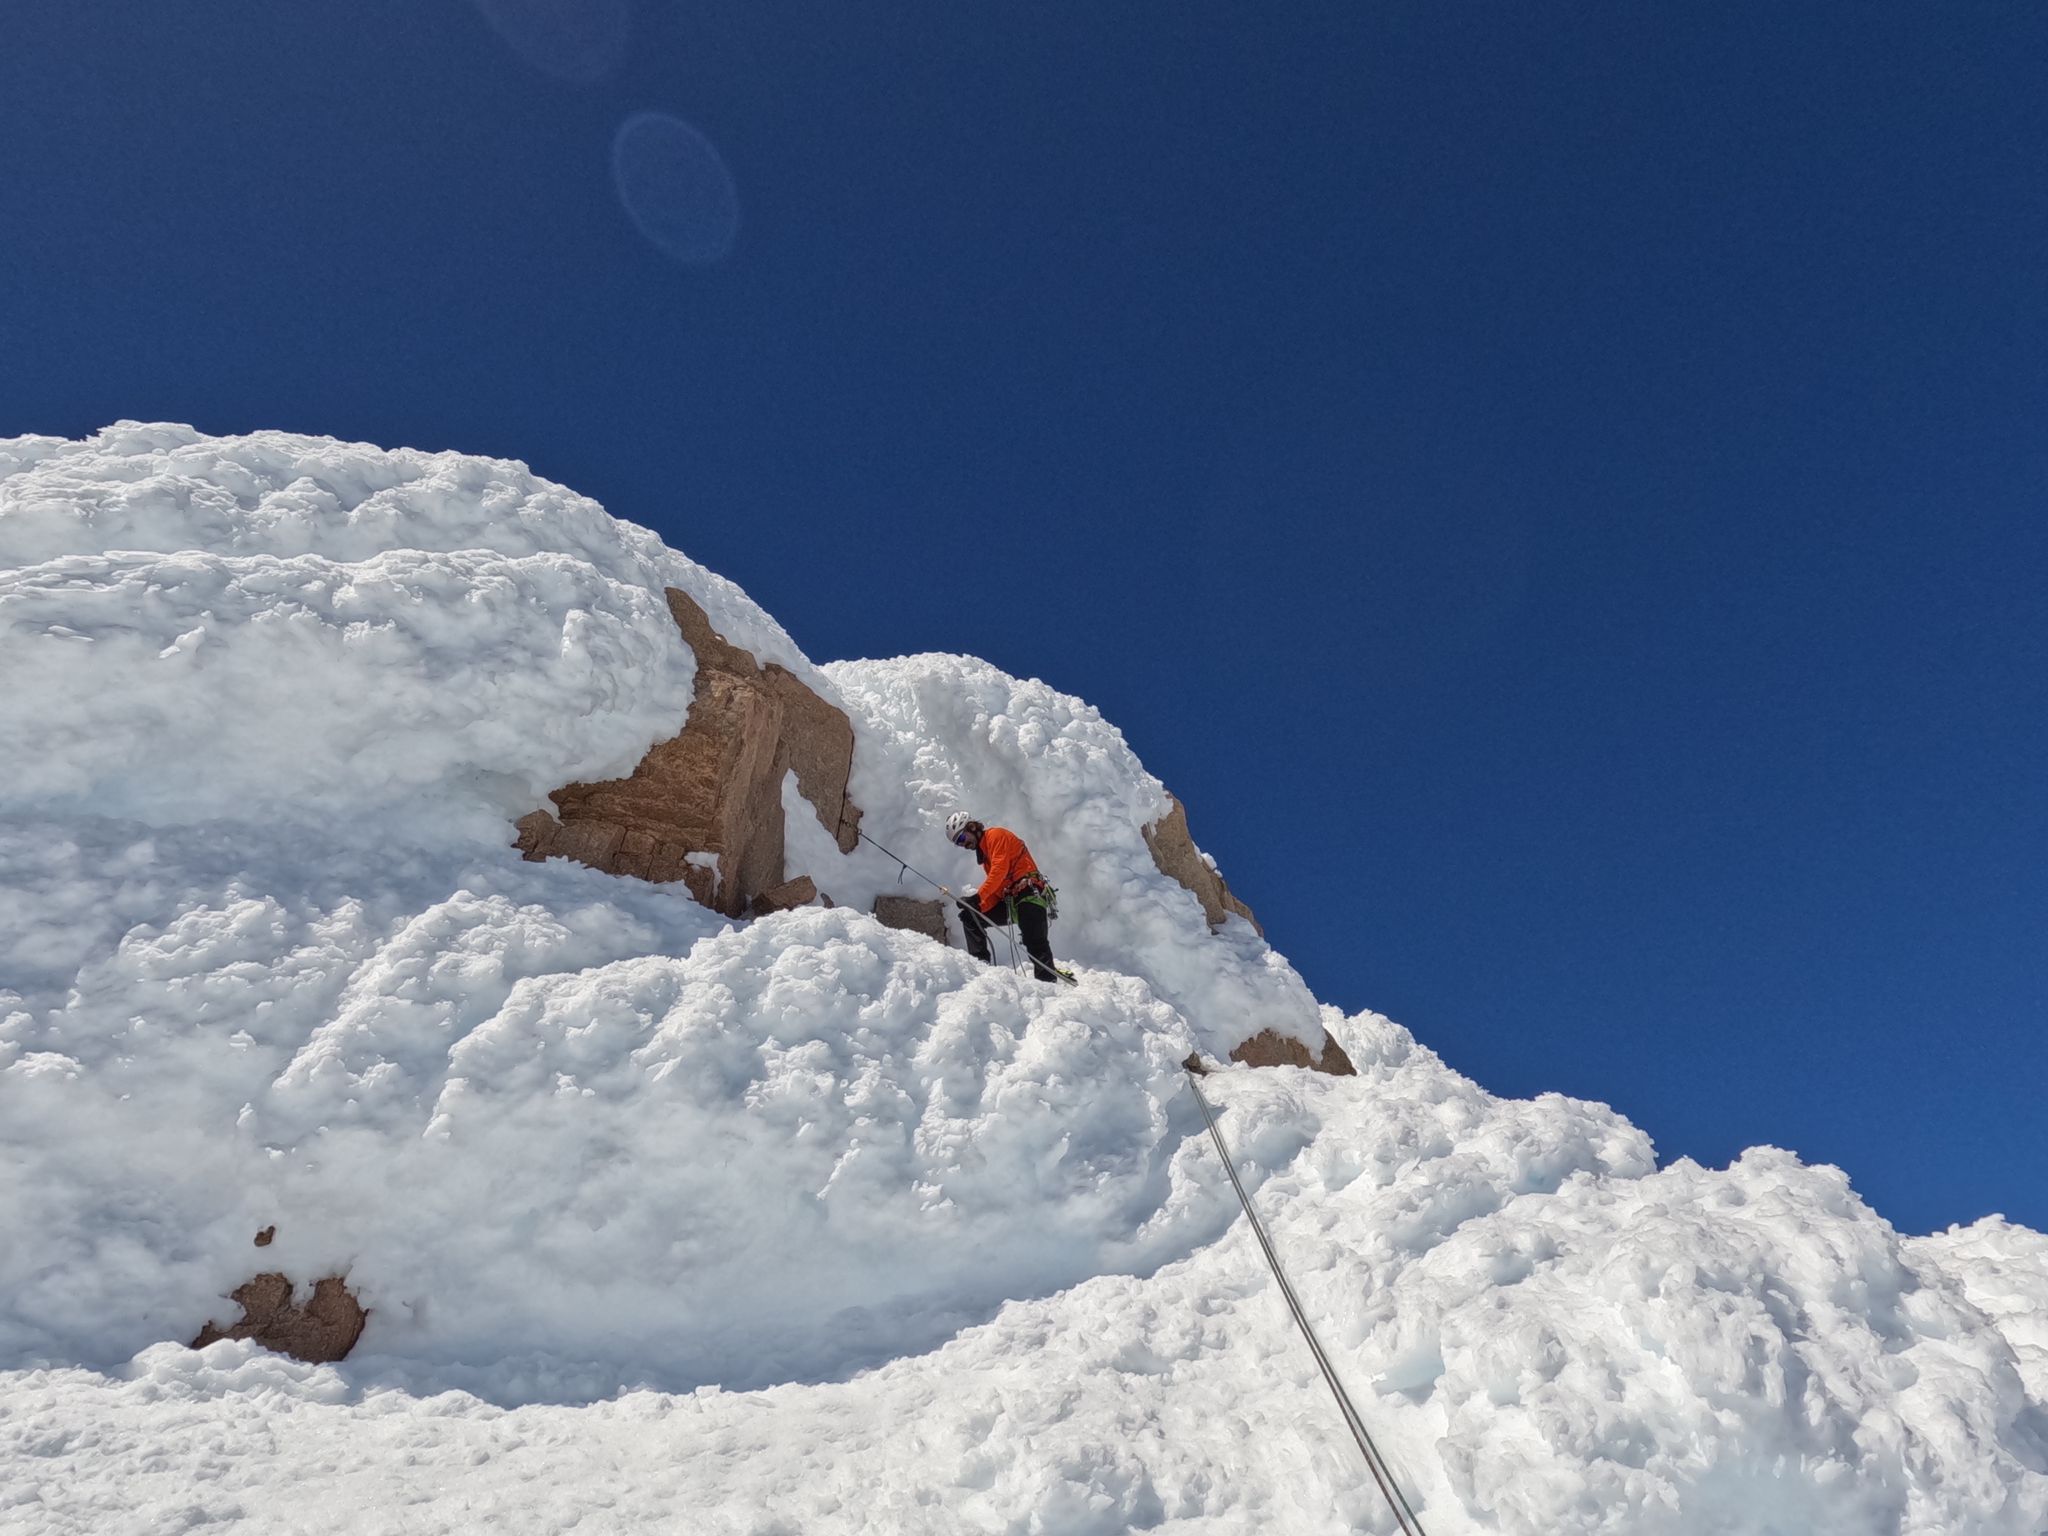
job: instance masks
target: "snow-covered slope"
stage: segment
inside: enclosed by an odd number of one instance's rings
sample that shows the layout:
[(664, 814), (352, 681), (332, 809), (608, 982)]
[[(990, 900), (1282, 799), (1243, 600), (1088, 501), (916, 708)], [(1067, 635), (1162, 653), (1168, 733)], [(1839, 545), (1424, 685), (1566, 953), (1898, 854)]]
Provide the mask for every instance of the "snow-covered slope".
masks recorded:
[[(0, 1530), (1033, 1531), (1392, 1529), (1245, 1230), (1176, 1063), (1266, 1028), (1344, 1043), (1360, 1076), (1231, 1070), (1206, 1081), (1301, 1293), (1434, 1536), (1473, 1532), (2001, 1532), (2048, 1530), (2048, 1240), (2002, 1223), (1903, 1240), (1832, 1171), (1759, 1149), (1725, 1171), (1656, 1163), (1646, 1138), (1601, 1105), (1492, 1098), (1382, 1017), (1338, 1018), (1245, 923), (1211, 936), (1194, 898), (1156, 870), (1140, 835), (1167, 801), (1116, 730), (1080, 701), (957, 656), (813, 666), (741, 591), (519, 465), (270, 434), (231, 440), (125, 423), (86, 443), (0, 442), (0, 1244)], [(860, 915), (905, 875), (870, 847), (845, 857), (792, 797), (789, 860), (846, 904), (732, 924), (667, 888), (517, 857), (508, 823), (566, 780), (623, 772), (681, 721), (696, 674), (660, 594), (686, 589), (729, 640), (788, 667), (851, 714), (864, 828), (943, 877), (972, 875), (936, 829), (958, 807), (1019, 827), (1062, 888), (1055, 942), (1083, 984), (1054, 990)], [(258, 1268), (347, 1276), (371, 1318), (347, 1363), (307, 1367), (241, 1343), (182, 1346)]]

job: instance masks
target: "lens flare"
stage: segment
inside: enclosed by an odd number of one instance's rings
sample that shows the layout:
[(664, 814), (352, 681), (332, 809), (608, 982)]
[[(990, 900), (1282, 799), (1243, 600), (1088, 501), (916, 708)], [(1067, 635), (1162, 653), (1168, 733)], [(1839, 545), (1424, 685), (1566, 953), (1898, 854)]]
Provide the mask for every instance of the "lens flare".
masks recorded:
[(739, 212), (735, 184), (716, 148), (694, 127), (668, 114), (642, 111), (622, 124), (613, 142), (612, 167), (620, 202), (639, 231), (667, 256), (682, 263), (703, 264), (719, 261), (730, 251), (738, 230)]

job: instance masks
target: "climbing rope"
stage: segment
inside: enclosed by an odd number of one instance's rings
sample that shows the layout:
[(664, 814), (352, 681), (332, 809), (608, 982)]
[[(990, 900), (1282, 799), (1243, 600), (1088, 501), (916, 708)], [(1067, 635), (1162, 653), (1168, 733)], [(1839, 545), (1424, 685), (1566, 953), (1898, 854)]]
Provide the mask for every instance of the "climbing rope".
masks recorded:
[[(959, 902), (964, 900), (948, 887), (920, 870), (864, 832), (855, 829), (858, 838), (874, 847), (892, 861), (897, 863), (904, 873), (915, 876), (939, 891), (949, 900)], [(1010, 969), (1023, 970), (1023, 948), (1019, 937), (1011, 934), (1007, 925), (999, 925), (991, 917), (984, 925), (984, 933), (997, 933), (1008, 947)]]
[(1332, 1393), (1373, 1478), (1405, 1536), (1424, 1536), (1421, 1523), (1406, 1499), (1338, 1377), (1285, 1274), (1271, 1240), (1250, 1201), (1208, 1101), (1199, 1084), (1196, 1057), (1183, 1065), (1212, 1139), (1277, 1284)]

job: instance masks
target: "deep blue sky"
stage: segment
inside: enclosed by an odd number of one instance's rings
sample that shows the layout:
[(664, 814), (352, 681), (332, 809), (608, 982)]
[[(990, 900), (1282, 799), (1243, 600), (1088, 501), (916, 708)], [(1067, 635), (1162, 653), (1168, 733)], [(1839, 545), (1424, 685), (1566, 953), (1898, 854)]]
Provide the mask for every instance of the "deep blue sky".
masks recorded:
[[(2048, 8), (2030, 4), (1089, 5), (638, 3), (615, 69), (593, 82), (534, 66), (466, 0), (365, 0), (352, 6), (82, 0), (13, 10), (0, 71), (0, 432), (84, 433), (118, 417), (183, 419), (220, 433), (272, 426), (524, 458), (740, 582), (817, 658), (969, 650), (1095, 701), (1190, 806), (1194, 830), (1324, 999), (1389, 1012), (1492, 1090), (1607, 1099), (1677, 1154), (1717, 1163), (1760, 1140), (1843, 1165), (1876, 1208), (1913, 1231), (1996, 1211), (2048, 1227), (2048, 496)], [(722, 262), (682, 266), (641, 236), (616, 195), (609, 156), (618, 125), (640, 110), (675, 113), (719, 148), (738, 192), (739, 232)]]

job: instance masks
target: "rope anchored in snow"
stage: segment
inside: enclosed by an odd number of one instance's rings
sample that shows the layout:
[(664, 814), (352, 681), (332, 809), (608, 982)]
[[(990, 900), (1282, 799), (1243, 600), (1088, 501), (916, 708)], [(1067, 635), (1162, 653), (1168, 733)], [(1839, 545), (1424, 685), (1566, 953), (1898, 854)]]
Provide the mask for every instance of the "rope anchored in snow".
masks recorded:
[(1338, 1405), (1357, 1446), (1404, 1536), (1424, 1536), (1422, 1526), (1349, 1397), (1313, 1329), (1281, 1265), (1273, 1245), (1246, 1192), (1215, 1117), (1197, 1079), (1206, 1071), (1193, 1055), (1183, 1065), (1214, 1144), (1285, 1301)]

